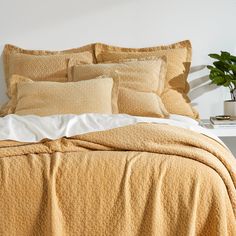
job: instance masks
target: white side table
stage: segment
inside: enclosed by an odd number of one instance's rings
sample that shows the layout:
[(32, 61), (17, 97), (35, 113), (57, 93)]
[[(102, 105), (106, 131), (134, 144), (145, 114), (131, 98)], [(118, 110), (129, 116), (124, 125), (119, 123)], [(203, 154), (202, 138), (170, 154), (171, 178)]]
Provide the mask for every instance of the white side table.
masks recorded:
[(211, 124), (209, 120), (201, 120), (201, 125), (205, 128), (209, 129), (212, 133), (219, 137), (229, 148), (235, 157), (236, 157), (236, 127), (230, 128), (226, 127), (214, 128)]

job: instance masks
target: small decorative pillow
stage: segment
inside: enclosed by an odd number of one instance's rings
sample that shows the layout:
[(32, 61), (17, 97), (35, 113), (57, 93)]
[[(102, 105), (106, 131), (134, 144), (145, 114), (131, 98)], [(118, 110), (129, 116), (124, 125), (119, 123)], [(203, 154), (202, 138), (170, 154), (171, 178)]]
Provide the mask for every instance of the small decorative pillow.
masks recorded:
[(152, 56), (166, 56), (167, 60), (167, 71), (164, 90), (161, 96), (162, 100), (169, 113), (178, 114), (189, 116), (193, 118), (198, 118), (199, 116), (197, 111), (191, 106), (190, 101), (187, 95), (189, 91), (189, 85), (187, 81), (189, 70), (191, 63), (191, 57), (192, 53), (191, 44), (189, 40), (180, 42), (169, 45), (145, 48), (125, 48), (119, 47), (98, 43), (95, 46), (95, 53), (96, 59), (98, 63), (104, 63), (111, 62), (116, 63), (126, 59), (138, 59), (140, 58), (148, 60)]
[(5, 45), (3, 54), (4, 62), (5, 76), (8, 88), (9, 87), (10, 79), (13, 74), (17, 74), (23, 76), (28, 77), (33, 80), (37, 81), (41, 80), (46, 81), (52, 81), (63, 82), (67, 81), (67, 74), (69, 67), (73, 66), (73, 63), (68, 64), (70, 59), (74, 59), (70, 62), (76, 61), (76, 63), (80, 63), (84, 64), (91, 63), (95, 62), (94, 53), (94, 45), (89, 45), (79, 48), (75, 49), (71, 49), (63, 51), (53, 51), (31, 50), (27, 50), (11, 45)]
[(108, 114), (117, 113), (117, 101), (118, 89), (117, 85), (113, 85), (113, 79), (108, 77), (101, 77), (85, 81), (62, 83), (58, 82), (40, 81), (36, 82), (28, 78), (16, 75), (13, 75), (11, 79), (10, 90), (11, 99), (5, 109), (2, 113), (8, 114), (12, 113), (20, 115), (36, 115), (43, 116), (59, 114), (70, 114), (93, 113), (103, 113)]
[(87, 80), (93, 78), (97, 76), (105, 75), (113, 78), (115, 82), (119, 80), (119, 86), (118, 105), (119, 113), (124, 113), (132, 115), (143, 116), (161, 117), (165, 117), (169, 115), (164, 106), (159, 96), (163, 92), (164, 83), (166, 72), (166, 62), (164, 57), (156, 60), (150, 61), (130, 61), (122, 63), (101, 64), (85, 65), (77, 65), (73, 67), (72, 72), (72, 81), (78, 81)]

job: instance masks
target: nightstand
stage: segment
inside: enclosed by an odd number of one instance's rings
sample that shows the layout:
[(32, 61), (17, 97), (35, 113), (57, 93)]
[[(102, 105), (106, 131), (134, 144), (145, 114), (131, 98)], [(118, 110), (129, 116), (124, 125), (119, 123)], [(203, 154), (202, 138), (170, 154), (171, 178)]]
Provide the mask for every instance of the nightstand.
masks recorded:
[(203, 119), (202, 121), (201, 119), (201, 125), (209, 130), (214, 134), (220, 138), (229, 148), (235, 157), (236, 157), (236, 127), (230, 128), (226, 127), (228, 128), (222, 127), (218, 128), (214, 128), (211, 124), (209, 120), (207, 120)]

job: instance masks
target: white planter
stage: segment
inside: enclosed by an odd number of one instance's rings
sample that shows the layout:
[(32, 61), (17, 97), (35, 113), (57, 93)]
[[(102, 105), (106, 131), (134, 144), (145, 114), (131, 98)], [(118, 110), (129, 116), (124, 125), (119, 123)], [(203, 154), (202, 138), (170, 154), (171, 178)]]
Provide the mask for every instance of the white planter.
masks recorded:
[(225, 115), (236, 116), (236, 101), (232, 100), (226, 100), (228, 101), (224, 101), (224, 113)]

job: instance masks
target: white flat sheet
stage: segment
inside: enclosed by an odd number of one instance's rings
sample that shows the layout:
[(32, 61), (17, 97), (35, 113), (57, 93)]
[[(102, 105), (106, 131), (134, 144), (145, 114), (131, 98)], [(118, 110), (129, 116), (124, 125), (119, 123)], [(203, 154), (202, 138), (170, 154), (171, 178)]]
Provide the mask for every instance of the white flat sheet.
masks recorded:
[(91, 132), (108, 130), (114, 128), (130, 125), (142, 122), (164, 124), (181, 127), (187, 129), (206, 135), (216, 140), (225, 146), (222, 141), (208, 130), (198, 125), (198, 122), (190, 118), (177, 115), (171, 115), (169, 119), (165, 119), (145, 117), (132, 116), (125, 114), (117, 114), (109, 115), (88, 113), (90, 114), (74, 115), (57, 115), (42, 117), (32, 115), (24, 116), (19, 116), (13, 114), (0, 118), (0, 140), (12, 140), (24, 142), (37, 142), (45, 138), (53, 140), (63, 137), (70, 137), (72, 136)]

